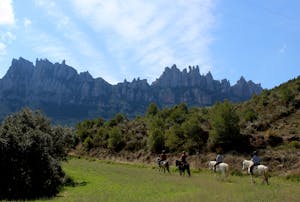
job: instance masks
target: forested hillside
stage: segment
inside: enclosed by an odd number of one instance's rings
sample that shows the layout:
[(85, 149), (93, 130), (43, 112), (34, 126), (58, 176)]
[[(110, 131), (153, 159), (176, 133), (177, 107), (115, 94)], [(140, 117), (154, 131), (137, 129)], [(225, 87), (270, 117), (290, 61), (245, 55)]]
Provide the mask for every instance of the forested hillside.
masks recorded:
[(176, 106), (168, 108), (160, 109), (153, 103), (149, 106), (144, 116), (140, 116), (130, 120), (123, 115), (119, 114), (107, 121), (101, 118), (93, 120), (87, 120), (77, 125), (77, 131), (83, 150), (91, 154), (96, 155), (105, 150), (107, 154), (112, 153), (116, 154), (124, 152), (141, 152), (151, 154), (159, 154), (163, 148), (172, 154), (177, 154), (183, 150), (187, 151), (190, 155), (203, 154), (221, 150), (226, 153), (250, 156), (248, 155), (254, 150), (260, 150), (266, 162), (275, 163), (276, 169), (282, 166), (287, 166), (286, 161), (295, 168), (299, 164), (300, 138), (300, 76), (271, 90), (266, 90), (259, 96), (254, 96), (248, 101), (239, 104), (235, 104), (228, 101), (215, 103), (212, 107), (198, 108), (200, 107), (188, 108), (186, 104), (180, 104)]

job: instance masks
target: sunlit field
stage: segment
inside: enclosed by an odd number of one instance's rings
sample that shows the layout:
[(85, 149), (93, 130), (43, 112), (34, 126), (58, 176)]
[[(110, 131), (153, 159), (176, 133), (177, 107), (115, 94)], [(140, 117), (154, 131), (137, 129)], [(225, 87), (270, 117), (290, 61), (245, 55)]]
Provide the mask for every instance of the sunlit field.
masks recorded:
[(65, 187), (58, 196), (52, 199), (46, 199), (42, 201), (132, 201), (189, 201), (276, 201), (285, 202), (299, 201), (300, 195), (300, 184), (296, 182), (291, 182), (279, 177), (271, 177), (269, 186), (261, 184), (262, 179), (256, 179), (257, 184), (251, 184), (249, 176), (231, 176), (226, 180), (222, 180), (213, 174), (207, 171), (202, 171), (198, 173), (192, 173), (192, 177), (182, 177), (173, 169), (172, 174), (162, 173), (150, 166), (132, 165), (105, 162), (96, 160), (76, 159), (72, 159), (62, 165), (67, 174), (74, 179), (76, 186)]

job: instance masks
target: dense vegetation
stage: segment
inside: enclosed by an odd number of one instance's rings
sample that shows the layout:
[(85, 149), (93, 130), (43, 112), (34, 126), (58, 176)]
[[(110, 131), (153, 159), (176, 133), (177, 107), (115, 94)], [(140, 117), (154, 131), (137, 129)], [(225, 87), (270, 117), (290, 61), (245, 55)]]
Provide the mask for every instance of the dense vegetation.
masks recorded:
[(243, 134), (255, 134), (252, 137), (252, 144), (259, 148), (267, 148), (267, 146), (275, 147), (284, 144), (289, 144), (290, 147), (300, 148), (300, 76), (287, 82), (271, 90), (264, 90), (260, 96), (254, 95), (250, 100), (237, 105), (237, 109), (238, 113), (241, 118), (240, 123), (240, 127)]
[[(229, 151), (246, 152), (255, 149), (260, 149), (284, 145), (291, 147), (300, 148), (300, 128), (299, 124), (300, 116), (300, 78), (296, 78), (271, 90), (264, 90), (261, 95), (254, 95), (251, 100), (239, 104), (235, 104), (225, 100), (223, 103), (218, 102), (214, 106), (207, 108), (189, 108), (184, 103), (169, 108), (159, 109), (154, 103), (150, 104), (144, 116), (129, 120), (124, 114), (118, 114), (113, 118), (106, 121), (100, 118), (95, 120), (87, 120), (82, 122), (77, 125), (77, 134), (83, 146), (87, 151), (97, 149), (107, 149), (113, 152), (128, 151), (134, 152), (141, 150), (149, 151), (153, 153), (159, 153), (163, 148), (170, 152), (177, 152), (185, 150), (192, 154), (205, 151), (214, 151), (218, 149), (225, 151)], [(291, 122), (285, 124), (285, 120), (291, 119)]]
[(33, 112), (28, 109), (25, 109), (20, 112), (7, 117), (2, 124), (0, 128), (0, 200), (5, 199), (13, 200), (20, 199), (29, 199), (41, 197), (48, 197), (57, 194), (63, 182), (64, 173), (59, 162), (67, 157), (67, 149), (75, 145), (75, 138), (73, 130), (60, 127), (51, 127), (50, 122), (46, 117), (39, 112)]
[(160, 110), (153, 102), (149, 107), (144, 117), (138, 117), (133, 120), (129, 120), (122, 114), (117, 115), (112, 119), (105, 121), (103, 119), (89, 120), (82, 122), (77, 125), (77, 133), (85, 149), (89, 150), (93, 148), (99, 148), (108, 149), (115, 152), (123, 150), (132, 151), (137, 151), (142, 149), (150, 151), (154, 153), (158, 153), (165, 149), (170, 152), (179, 152), (183, 150), (187, 151), (192, 154), (210, 149), (222, 148), (224, 151), (241, 149), (236, 145), (239, 145), (241, 139), (244, 139), (239, 129), (239, 118), (232, 103), (226, 101), (223, 103), (218, 103), (210, 109), (202, 108), (188, 108), (186, 104), (181, 104), (173, 107)]

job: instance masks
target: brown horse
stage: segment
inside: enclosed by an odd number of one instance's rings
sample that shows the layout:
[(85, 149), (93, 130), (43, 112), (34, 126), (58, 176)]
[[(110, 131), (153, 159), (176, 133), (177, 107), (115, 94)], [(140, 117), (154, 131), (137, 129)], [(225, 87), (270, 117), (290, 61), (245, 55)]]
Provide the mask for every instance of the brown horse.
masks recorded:
[(191, 176), (189, 164), (187, 162), (183, 162), (179, 160), (176, 160), (175, 165), (176, 163), (176, 166), (178, 169), (181, 176), (184, 175), (185, 175), (185, 172), (186, 170), (189, 177)]

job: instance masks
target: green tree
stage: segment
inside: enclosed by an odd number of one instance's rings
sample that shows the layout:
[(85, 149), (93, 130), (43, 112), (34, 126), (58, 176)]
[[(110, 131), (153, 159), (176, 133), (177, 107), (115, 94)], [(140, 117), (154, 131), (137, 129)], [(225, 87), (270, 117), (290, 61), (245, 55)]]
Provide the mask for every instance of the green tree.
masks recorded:
[(181, 125), (176, 124), (170, 128), (165, 132), (165, 146), (169, 148), (169, 150), (173, 152), (178, 151), (180, 151), (184, 148), (182, 147), (185, 141), (184, 132), (180, 126)]
[(155, 103), (151, 103), (148, 108), (146, 113), (148, 117), (149, 116), (155, 116), (159, 111), (159, 110), (156, 104)]
[(108, 143), (108, 148), (109, 148), (115, 151), (120, 151), (124, 147), (125, 143), (123, 140), (122, 136), (122, 132), (121, 131), (118, 127), (113, 127), (115, 128), (112, 128), (109, 134)]
[(157, 128), (152, 131), (151, 131), (149, 136), (148, 139), (148, 147), (152, 153), (157, 153), (161, 152), (164, 147), (164, 136), (162, 130), (158, 128)]
[(239, 125), (239, 118), (234, 108), (233, 104), (227, 101), (224, 101), (224, 103), (219, 103), (221, 102), (216, 103), (212, 108), (210, 115), (210, 121), (212, 129), (211, 129), (209, 137), (209, 141), (210, 145), (213, 150), (218, 147), (220, 147), (224, 150), (235, 150), (240, 142), (239, 141), (241, 138), (240, 130)]
[(60, 160), (65, 158), (67, 153), (64, 146), (69, 144), (63, 140), (69, 135), (59, 128), (52, 128), (48, 119), (39, 112), (33, 112), (29, 109), (25, 109), (20, 112), (9, 116), (4, 120), (0, 128), (0, 194), (0, 200), (4, 199), (15, 200), (22, 200), (43, 197), (48, 197), (53, 196), (58, 192), (63, 181), (64, 173), (60, 165)]
[(188, 151), (190, 154), (195, 153), (198, 151), (202, 150), (206, 144), (208, 139), (208, 132), (204, 131), (201, 127), (200, 122), (195, 118), (193, 117), (186, 121), (182, 124), (182, 128), (184, 132), (185, 140), (184, 146), (184, 150)]

